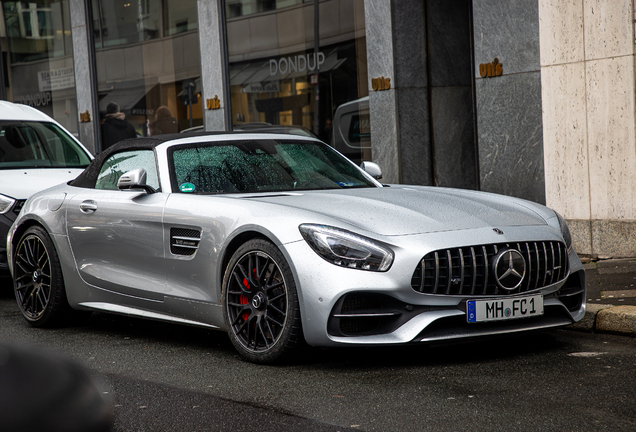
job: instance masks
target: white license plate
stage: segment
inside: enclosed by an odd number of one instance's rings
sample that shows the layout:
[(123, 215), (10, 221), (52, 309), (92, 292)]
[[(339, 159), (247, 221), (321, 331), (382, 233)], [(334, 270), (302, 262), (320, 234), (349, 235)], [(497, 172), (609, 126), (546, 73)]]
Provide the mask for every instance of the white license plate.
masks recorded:
[(478, 322), (504, 320), (522, 318), (543, 315), (544, 311), (542, 294), (524, 297), (514, 297), (501, 299), (475, 300), (467, 301), (467, 320), (469, 323)]

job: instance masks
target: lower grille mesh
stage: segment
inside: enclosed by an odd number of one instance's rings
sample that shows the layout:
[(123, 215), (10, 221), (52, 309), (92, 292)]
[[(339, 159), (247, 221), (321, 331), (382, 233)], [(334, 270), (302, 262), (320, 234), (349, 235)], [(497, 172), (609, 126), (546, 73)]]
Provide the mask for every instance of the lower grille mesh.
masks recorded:
[[(555, 241), (539, 241), (537, 242), (490, 244), (440, 250), (428, 253), (421, 261), (412, 278), (412, 288), (420, 293), (447, 295), (509, 295), (538, 289), (561, 281), (568, 275), (568, 262), (567, 251), (563, 243)], [(498, 287), (490, 264), (493, 257), (503, 249), (515, 249), (522, 254), (526, 262), (526, 274), (520, 286), (510, 291)]]

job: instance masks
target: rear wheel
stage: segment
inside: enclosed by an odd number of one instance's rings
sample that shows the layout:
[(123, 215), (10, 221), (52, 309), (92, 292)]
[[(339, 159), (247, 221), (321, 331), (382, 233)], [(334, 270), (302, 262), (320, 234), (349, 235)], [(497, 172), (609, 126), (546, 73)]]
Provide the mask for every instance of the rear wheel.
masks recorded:
[(40, 327), (60, 325), (69, 318), (73, 312), (68, 303), (60, 263), (54, 246), (49, 236), (42, 227), (35, 226), (28, 229), (21, 238), (14, 252), (13, 269), (15, 295), (19, 307), (23, 315), (30, 324), (36, 327)]
[(224, 276), (223, 285), (224, 316), (230, 339), (237, 350), (245, 359), (257, 363), (267, 364), (280, 360), (297, 350), (303, 340), (298, 299), (295, 283), (289, 265), (277, 247), (266, 240), (256, 239), (243, 244), (232, 256)]

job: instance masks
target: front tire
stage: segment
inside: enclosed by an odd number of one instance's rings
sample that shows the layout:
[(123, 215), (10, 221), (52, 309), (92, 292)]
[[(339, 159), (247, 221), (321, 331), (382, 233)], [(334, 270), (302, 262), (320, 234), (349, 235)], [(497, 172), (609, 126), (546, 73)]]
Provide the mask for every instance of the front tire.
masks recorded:
[(283, 359), (298, 350), (303, 340), (298, 299), (295, 282), (289, 266), (279, 249), (269, 241), (256, 239), (243, 244), (233, 255), (228, 264), (223, 281), (223, 291), (224, 317), (230, 339), (234, 346), (242, 357), (254, 363), (267, 364)]
[(23, 316), (33, 327), (53, 327), (64, 323), (74, 312), (70, 307), (68, 303), (59, 259), (52, 241), (46, 231), (41, 226), (33, 226), (26, 231), (21, 238), (14, 252), (13, 269), (15, 297)]

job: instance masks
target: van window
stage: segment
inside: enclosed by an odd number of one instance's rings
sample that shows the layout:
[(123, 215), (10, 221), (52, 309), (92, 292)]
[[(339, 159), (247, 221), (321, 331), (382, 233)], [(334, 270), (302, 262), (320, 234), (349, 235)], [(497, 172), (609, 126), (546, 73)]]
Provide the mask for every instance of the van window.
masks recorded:
[(86, 153), (70, 136), (54, 123), (21, 121), (0, 121), (0, 169), (33, 168), (85, 168), (90, 162), (90, 158)]

